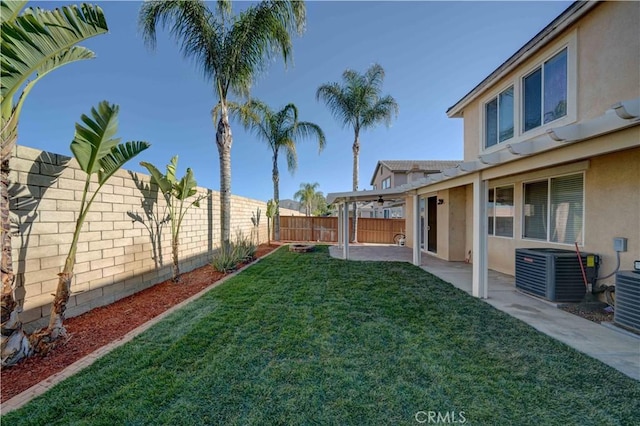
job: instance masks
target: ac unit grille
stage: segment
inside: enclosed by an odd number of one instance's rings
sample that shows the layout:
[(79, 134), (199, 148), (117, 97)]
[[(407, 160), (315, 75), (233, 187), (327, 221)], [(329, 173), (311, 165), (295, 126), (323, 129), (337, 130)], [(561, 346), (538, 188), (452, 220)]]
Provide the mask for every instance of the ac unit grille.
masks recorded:
[(624, 271), (616, 273), (616, 282), (615, 289), (616, 299), (614, 315), (614, 322), (621, 325), (640, 331), (640, 274), (632, 271)]
[[(522, 291), (556, 302), (579, 302), (585, 297), (586, 289), (578, 257), (575, 252), (567, 250), (540, 248), (538, 249), (516, 249), (516, 272), (515, 277), (516, 287)], [(587, 253), (581, 253), (582, 264), (586, 268)]]

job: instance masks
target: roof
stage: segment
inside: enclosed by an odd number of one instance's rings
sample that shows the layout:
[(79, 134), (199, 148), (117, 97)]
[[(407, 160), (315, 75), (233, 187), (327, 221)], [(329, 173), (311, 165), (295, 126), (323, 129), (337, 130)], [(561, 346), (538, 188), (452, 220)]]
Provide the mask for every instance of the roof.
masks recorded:
[(379, 169), (382, 164), (391, 171), (394, 172), (408, 172), (413, 170), (425, 172), (438, 173), (448, 168), (455, 167), (463, 161), (461, 160), (379, 160), (374, 171), (370, 184), (373, 185)]
[[(374, 201), (380, 197), (385, 200), (400, 199), (412, 194), (419, 188), (423, 188), (461, 176), (496, 167), (519, 159), (584, 141), (632, 127), (640, 126), (640, 97), (633, 99), (618, 102), (599, 116), (572, 124), (549, 129), (544, 133), (531, 139), (519, 143), (507, 144), (499, 150), (488, 154), (480, 155), (477, 160), (460, 163), (456, 166), (400, 186), (381, 190), (344, 192), (327, 194), (327, 202), (331, 204), (343, 202), (353, 202)], [(600, 153), (612, 152), (621, 149), (613, 145), (602, 145)], [(634, 147), (640, 146), (640, 141), (631, 139), (630, 144)]]
[(461, 118), (463, 109), (494, 83), (507, 74), (519, 66), (526, 60), (535, 54), (555, 38), (562, 32), (588, 12), (600, 2), (594, 1), (577, 1), (573, 3), (555, 19), (495, 70), (455, 104), (449, 108), (446, 112), (449, 118)]

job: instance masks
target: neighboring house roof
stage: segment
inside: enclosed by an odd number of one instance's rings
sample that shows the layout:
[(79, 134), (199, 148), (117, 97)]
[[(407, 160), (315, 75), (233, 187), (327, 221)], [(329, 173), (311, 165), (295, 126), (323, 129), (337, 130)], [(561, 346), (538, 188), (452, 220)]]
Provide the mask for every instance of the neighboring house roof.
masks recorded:
[(461, 99), (447, 110), (447, 114), (449, 118), (461, 118), (463, 109), (492, 84), (519, 66), (526, 60), (541, 50), (560, 33), (583, 16), (599, 3), (594, 1), (576, 1), (514, 54), (502, 64)]
[(380, 167), (384, 166), (392, 172), (395, 173), (405, 173), (411, 171), (419, 171), (431, 173), (437, 173), (449, 168), (455, 167), (463, 161), (461, 160), (380, 160), (378, 162), (371, 179), (370, 185), (373, 185), (376, 177), (379, 172)]

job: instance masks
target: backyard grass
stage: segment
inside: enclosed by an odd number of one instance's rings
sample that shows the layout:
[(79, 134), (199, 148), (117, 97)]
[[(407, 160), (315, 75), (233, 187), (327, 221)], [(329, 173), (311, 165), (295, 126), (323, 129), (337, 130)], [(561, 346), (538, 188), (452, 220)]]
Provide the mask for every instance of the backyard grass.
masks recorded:
[(427, 423), (430, 411), (467, 424), (622, 425), (640, 424), (640, 383), (550, 338), (408, 263), (352, 262), (329, 258), (327, 247), (320, 247), (315, 253), (298, 254), (281, 249), (221, 285), (21, 409), (1, 417), (4, 425), (85, 424), (89, 425), (146, 424), (202, 425), (207, 424), (257, 424), (386, 425)]

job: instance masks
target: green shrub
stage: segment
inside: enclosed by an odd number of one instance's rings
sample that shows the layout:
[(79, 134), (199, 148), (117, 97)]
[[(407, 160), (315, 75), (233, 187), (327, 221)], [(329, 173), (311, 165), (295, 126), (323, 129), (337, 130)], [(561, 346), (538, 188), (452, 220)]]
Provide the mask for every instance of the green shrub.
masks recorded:
[(249, 262), (255, 259), (255, 255), (257, 250), (257, 247), (250, 237), (246, 237), (240, 230), (236, 234), (236, 241), (232, 244), (236, 251), (239, 261)]
[(214, 256), (211, 264), (214, 269), (220, 272), (226, 273), (235, 270), (239, 263), (248, 262), (252, 261), (255, 257), (257, 247), (249, 237), (245, 237), (241, 231), (236, 232), (236, 240), (229, 245), (230, 246), (220, 248)]

